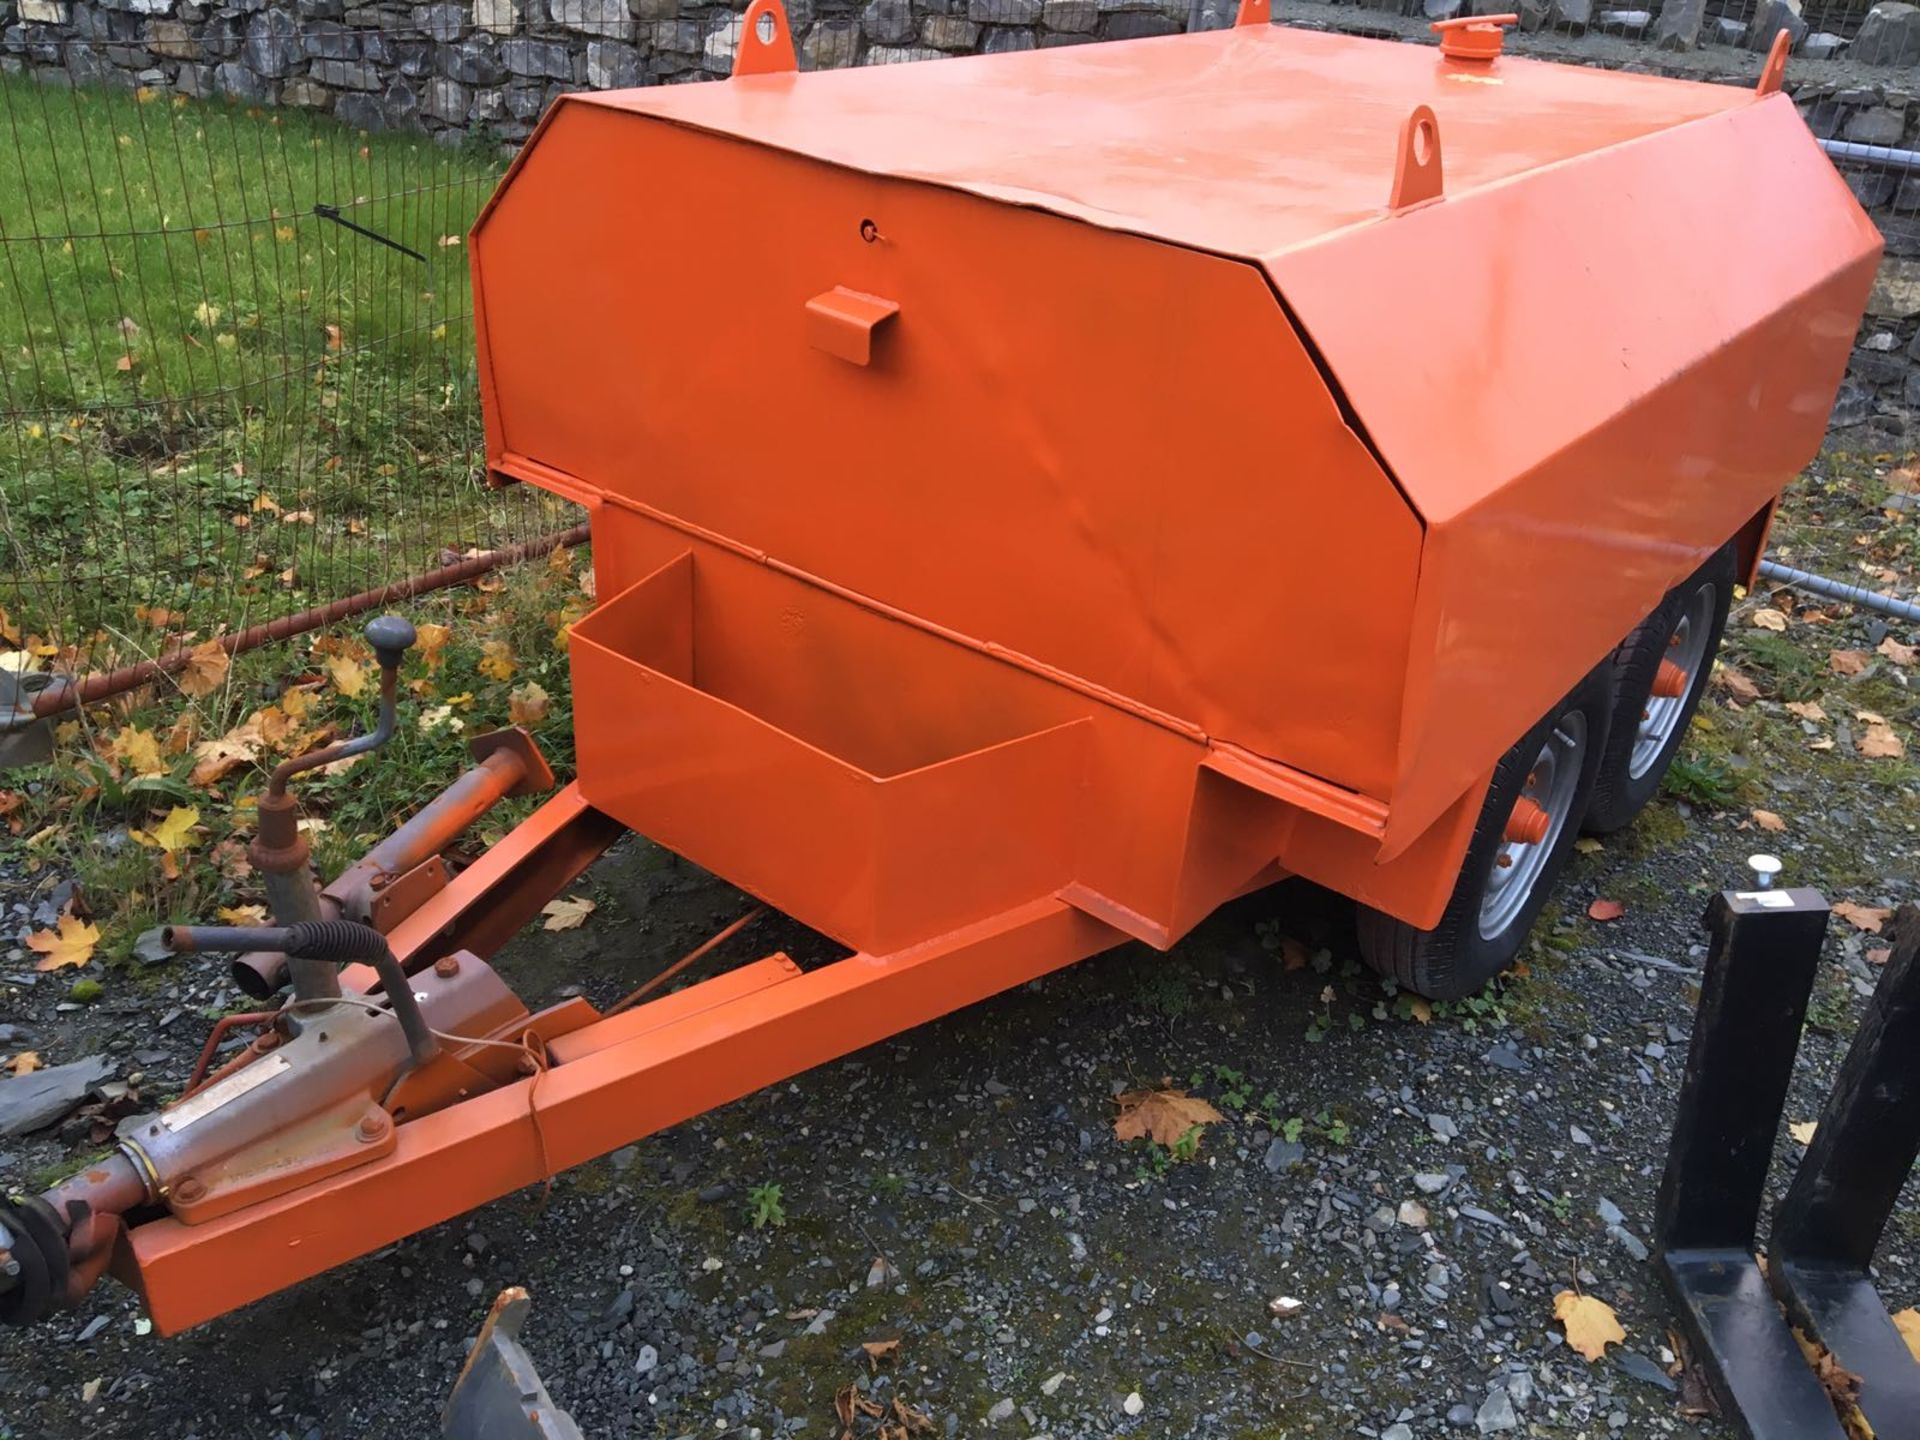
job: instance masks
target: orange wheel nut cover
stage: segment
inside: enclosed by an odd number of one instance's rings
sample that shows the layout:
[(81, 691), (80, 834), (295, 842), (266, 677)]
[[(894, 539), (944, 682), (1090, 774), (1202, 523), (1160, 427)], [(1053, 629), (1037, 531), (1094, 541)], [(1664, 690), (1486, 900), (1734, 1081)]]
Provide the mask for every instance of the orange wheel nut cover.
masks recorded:
[(1532, 845), (1544, 842), (1550, 827), (1550, 813), (1529, 797), (1522, 796), (1517, 801), (1506, 823), (1504, 837), (1508, 842)]
[(1671, 660), (1661, 660), (1652, 687), (1653, 696), (1666, 699), (1678, 699), (1686, 693), (1690, 676), (1687, 671)]

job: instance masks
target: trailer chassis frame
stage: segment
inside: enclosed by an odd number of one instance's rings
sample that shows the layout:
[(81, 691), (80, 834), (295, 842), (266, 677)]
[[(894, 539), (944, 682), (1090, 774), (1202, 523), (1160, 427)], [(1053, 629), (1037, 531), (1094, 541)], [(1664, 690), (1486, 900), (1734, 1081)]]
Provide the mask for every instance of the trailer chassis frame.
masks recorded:
[[(574, 998), (530, 1017), (526, 1026), (547, 1042), (547, 1062), (532, 1074), (396, 1126), (394, 1146), (381, 1156), (283, 1194), (192, 1225), (170, 1215), (131, 1225), (116, 1248), (112, 1273), (142, 1293), (157, 1328), (175, 1334), (778, 1081), (1125, 942), (1124, 932), (1050, 896), (892, 954), (855, 954), (805, 972), (778, 953), (617, 1013), (604, 1015), (583, 999)], [(571, 783), (394, 928), (388, 942), (410, 974), (450, 955), (489, 952), (514, 934), (625, 831), (589, 805)], [(349, 968), (343, 985), (371, 989), (374, 975)]]

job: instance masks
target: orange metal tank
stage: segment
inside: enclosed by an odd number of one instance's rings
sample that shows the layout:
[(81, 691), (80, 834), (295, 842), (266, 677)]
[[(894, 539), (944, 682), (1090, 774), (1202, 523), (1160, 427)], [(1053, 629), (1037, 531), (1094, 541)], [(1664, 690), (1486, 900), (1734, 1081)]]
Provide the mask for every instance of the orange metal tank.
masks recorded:
[(565, 97), (550, 113), (474, 230), (472, 249), (492, 472), (579, 499), (591, 509), (601, 605), (573, 637), (581, 794), (592, 804), (861, 951), (892, 953), (1053, 894), (1126, 933), (1166, 946), (1225, 898), (1282, 870), (1306, 875), (1420, 926), (1440, 915), (1495, 760), (1715, 547), (1760, 523), (1785, 481), (1814, 454), (1878, 255), (1880, 240), (1784, 96), (1268, 27), (802, 76), (781, 70), (783, 32), (762, 47), (750, 18), (743, 71), (728, 83)]

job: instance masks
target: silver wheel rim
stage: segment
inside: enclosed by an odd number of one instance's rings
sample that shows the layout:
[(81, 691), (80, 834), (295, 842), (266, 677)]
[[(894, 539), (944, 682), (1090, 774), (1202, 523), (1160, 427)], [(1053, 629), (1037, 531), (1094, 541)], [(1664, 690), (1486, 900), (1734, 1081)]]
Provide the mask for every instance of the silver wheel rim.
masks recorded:
[(1572, 710), (1559, 717), (1529, 769), (1528, 777), (1509, 814), (1528, 805), (1539, 806), (1547, 815), (1547, 833), (1537, 842), (1503, 838), (1487, 880), (1480, 909), (1479, 928), (1482, 939), (1493, 940), (1506, 931), (1527, 904), (1567, 824), (1583, 766), (1589, 731), (1584, 713)]
[(1697, 587), (1660, 654), (1663, 661), (1670, 661), (1686, 673), (1686, 682), (1679, 696), (1663, 697), (1649, 693), (1644, 703), (1628, 764), (1629, 778), (1639, 780), (1652, 770), (1677, 732), (1687, 707), (1701, 680), (1717, 598), (1717, 587), (1709, 582)]

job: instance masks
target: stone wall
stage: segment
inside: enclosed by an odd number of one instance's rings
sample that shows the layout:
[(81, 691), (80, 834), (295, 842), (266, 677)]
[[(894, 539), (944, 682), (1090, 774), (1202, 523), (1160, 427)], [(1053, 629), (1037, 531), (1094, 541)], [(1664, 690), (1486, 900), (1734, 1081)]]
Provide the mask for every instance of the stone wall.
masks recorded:
[[(740, 25), (736, 7), (710, 0), (446, 0), (418, 5), (386, 0), (0, 0), (0, 65), (84, 83), (138, 85), (325, 111), (356, 127), (490, 133), (509, 143), (524, 137), (554, 94), (572, 88), (613, 88), (715, 77), (729, 71)], [(1733, 0), (1618, 0), (1654, 8), (1606, 8), (1599, 0), (1368, 0), (1340, 6), (1285, 0), (1287, 21), (1376, 31), (1404, 21), (1402, 33), (1463, 9), (1520, 9), (1524, 28), (1551, 37), (1615, 45), (1597, 63), (1633, 64), (1639, 51), (1652, 61), (1715, 45), (1730, 47), (1729, 58), (1764, 49), (1777, 29), (1793, 31), (1800, 51), (1822, 65), (1848, 58), (1869, 85), (1875, 70), (1912, 90), (1920, 57), (1920, 9), (1898, 0)], [(885, 63), (1156, 35), (1229, 23), (1235, 0), (789, 0), (803, 68)]]
[[(327, 112), (352, 127), (422, 129), (448, 140), (519, 141), (559, 92), (715, 78), (730, 71), (740, 23), (734, 6), (703, 0), (270, 0), (0, 0), (0, 69), (32, 71), (49, 82), (138, 86)], [(1519, 10), (1523, 23), (1510, 48), (1555, 59), (1751, 85), (1771, 36), (1784, 27), (1797, 39), (1787, 85), (1817, 135), (1920, 149), (1920, 8), (1895, 0), (1615, 0), (1652, 9), (1599, 8), (1606, 0), (1276, 0), (1285, 23), (1431, 41), (1427, 20), (1463, 9)], [(1236, 0), (786, 0), (804, 68), (886, 63), (1165, 34), (1229, 24)], [(1920, 430), (1920, 175), (1849, 169), (1847, 178), (1887, 235), (1889, 257), (1836, 418), (1870, 445), (1911, 445)]]
[[(1910, 450), (1920, 443), (1920, 174), (1842, 165), (1842, 172), (1885, 236), (1886, 254), (1846, 379), (1836, 402), (1831, 423), (1839, 443), (1868, 452)], [(1836, 84), (1803, 86), (1794, 97), (1816, 135), (1874, 145), (1920, 150), (1920, 73), (1909, 68), (1899, 84)]]

